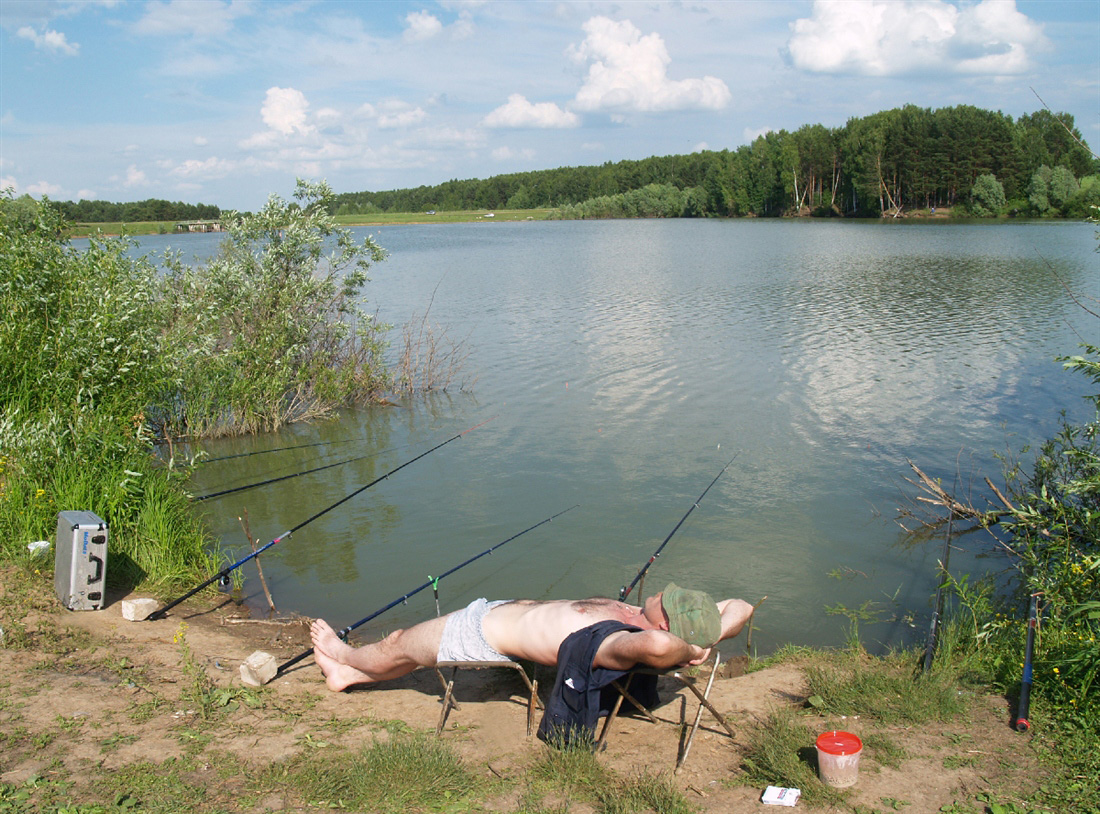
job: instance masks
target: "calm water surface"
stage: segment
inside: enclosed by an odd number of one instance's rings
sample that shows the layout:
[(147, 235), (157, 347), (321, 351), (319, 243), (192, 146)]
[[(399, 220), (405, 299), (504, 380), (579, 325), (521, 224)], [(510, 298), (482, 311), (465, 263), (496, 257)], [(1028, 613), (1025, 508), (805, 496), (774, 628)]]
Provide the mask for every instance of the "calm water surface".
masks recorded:
[[(613, 594), (632, 578), (726, 462), (737, 456), (650, 569), (647, 588), (657, 590), (671, 580), (755, 602), (765, 595), (753, 640), (763, 654), (786, 643), (823, 645), (843, 642), (849, 622), (826, 608), (870, 604), (881, 620), (860, 629), (872, 650), (924, 637), (941, 542), (912, 546), (893, 521), (898, 507), (910, 504), (907, 458), (980, 500), (981, 475), (1000, 473), (994, 454), (1012, 452), (1056, 430), (1059, 408), (1084, 418), (1087, 381), (1063, 373), (1053, 358), (1099, 339), (1096, 322), (1073, 304), (1064, 289), (1100, 297), (1094, 226), (1070, 223), (965, 225), (760, 221), (611, 221), (389, 226), (370, 231), (391, 255), (374, 269), (366, 295), (383, 320), (400, 325), (432, 303), (431, 322), (472, 348), (466, 371), (477, 378), (470, 389), (345, 414), (337, 422), (293, 427), (280, 435), (212, 442), (205, 447), (213, 457), (320, 441), (341, 443), (205, 463), (193, 478), (196, 495), (365, 455), (368, 459), (199, 504), (233, 562), (246, 552), (238, 518), (246, 511), (254, 534), (265, 542), (432, 446), (489, 418), (490, 422), (395, 474), (309, 525), (265, 555), (264, 568), (280, 610), (327, 617), (337, 627), (352, 623), (488, 547), (572, 505), (578, 507), (440, 582), (440, 607), (446, 613), (478, 596), (552, 598)], [(429, 589), (359, 630), (369, 638), (436, 613)], [(972, 534), (952, 556), (953, 569), (998, 569), (1004, 565)], [(144, 239), (144, 251), (172, 244), (190, 256), (209, 255), (218, 236)], [(243, 566), (250, 605), (264, 605), (253, 563)]]

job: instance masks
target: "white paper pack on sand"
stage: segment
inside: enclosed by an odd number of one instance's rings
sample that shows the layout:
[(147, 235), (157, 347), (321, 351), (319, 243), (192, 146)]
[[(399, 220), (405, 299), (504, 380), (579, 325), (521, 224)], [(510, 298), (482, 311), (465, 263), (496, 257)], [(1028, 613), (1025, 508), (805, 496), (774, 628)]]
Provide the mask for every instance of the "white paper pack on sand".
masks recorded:
[(768, 786), (762, 795), (761, 802), (765, 804), (791, 807), (795, 806), (800, 796), (800, 789)]

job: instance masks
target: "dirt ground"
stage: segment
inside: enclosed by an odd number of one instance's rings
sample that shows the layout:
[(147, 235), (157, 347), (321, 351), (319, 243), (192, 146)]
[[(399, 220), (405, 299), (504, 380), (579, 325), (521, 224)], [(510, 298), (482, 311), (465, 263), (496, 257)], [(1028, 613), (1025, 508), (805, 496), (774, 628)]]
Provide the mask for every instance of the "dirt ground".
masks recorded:
[[(434, 731), (441, 711), (441, 685), (435, 671), (427, 670), (374, 688), (337, 694), (327, 691), (320, 670), (308, 659), (264, 688), (264, 706), (201, 722), (181, 701), (181, 629), (196, 663), (221, 687), (241, 687), (239, 664), (257, 649), (271, 653), (281, 662), (308, 647), (306, 622), (251, 620), (230, 602), (213, 607), (183, 605), (160, 622), (128, 622), (122, 618), (120, 600), (99, 611), (38, 610), (24, 621), (27, 630), (72, 628), (87, 644), (74, 652), (50, 653), (39, 647), (0, 651), (0, 732), (24, 732), (23, 747), (36, 733), (48, 748), (4, 748), (0, 757), (0, 780), (14, 785), (50, 771), (50, 762), (59, 758), (76, 784), (94, 772), (111, 772), (134, 762), (182, 756), (187, 747), (180, 730), (204, 728), (211, 745), (259, 767), (323, 742), (353, 747), (380, 736), (382, 722), (402, 722), (412, 729)], [(723, 666), (709, 697), (739, 735), (733, 738), (706, 712), (682, 772), (672, 775), (681, 744), (681, 719), (695, 717), (694, 697), (673, 679), (661, 678), (657, 725), (640, 716), (619, 718), (600, 761), (628, 776), (641, 769), (665, 773), (702, 811), (731, 813), (782, 810), (759, 803), (763, 787), (738, 785), (745, 729), (781, 705), (805, 705), (801, 669), (793, 663), (738, 676), (743, 658)], [(992, 696), (974, 698), (971, 715), (934, 731), (879, 727), (908, 753), (898, 769), (881, 766), (865, 753), (849, 804), (867, 811), (935, 812), (957, 801), (973, 804), (975, 795), (991, 787), (1002, 789), (1024, 781), (1035, 768), (1027, 737), (1011, 731), (1006, 700)], [(526, 732), (526, 690), (516, 674), (508, 670), (459, 671), (455, 689), (460, 708), (451, 712), (442, 735), (476, 771), (517, 778), (545, 746)], [(875, 729), (860, 719), (831, 721), (810, 716), (806, 722), (823, 732), (837, 726), (863, 736)], [(253, 811), (299, 810), (300, 802), (273, 795), (260, 801)], [(552, 670), (537, 674), (544, 695), (553, 684)], [(486, 804), (490, 810), (513, 811), (506, 800)], [(132, 714), (144, 703), (149, 715)], [(211, 776), (211, 784), (233, 782)], [(743, 641), (728, 643), (740, 653)]]

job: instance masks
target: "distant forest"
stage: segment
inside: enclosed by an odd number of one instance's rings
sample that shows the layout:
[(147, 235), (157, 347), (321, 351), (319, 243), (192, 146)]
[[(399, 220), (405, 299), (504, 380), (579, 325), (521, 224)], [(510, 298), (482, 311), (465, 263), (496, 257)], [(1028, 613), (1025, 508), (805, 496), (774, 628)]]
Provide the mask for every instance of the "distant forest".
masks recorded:
[(562, 217), (848, 215), (874, 216), (908, 210), (958, 206), (973, 215), (1081, 216), (1100, 203), (1100, 164), (1082, 144), (1071, 115), (1039, 111), (1013, 120), (1010, 116), (965, 105), (931, 110), (911, 105), (851, 120), (841, 129), (808, 124), (794, 132), (771, 132), (740, 148), (494, 176), (483, 180), (453, 180), (439, 185), (386, 191), (337, 194), (333, 207), (336, 214), (446, 210), (556, 208)]
[[(373, 213), (550, 208), (563, 218), (830, 215), (871, 217), (944, 207), (976, 216), (1083, 217), (1100, 201), (1100, 163), (1082, 142), (1071, 115), (1041, 110), (1018, 118), (965, 105), (932, 110), (911, 105), (851, 120), (838, 129), (808, 124), (793, 132), (771, 132), (740, 148), (492, 176), (486, 179), (452, 180), (438, 185), (374, 192), (339, 193), (332, 204), (333, 215), (369, 215)], [(69, 219), (76, 222), (200, 220), (220, 217), (218, 206), (150, 200), (136, 203), (52, 202)]]
[(50, 202), (67, 220), (78, 223), (176, 221), (212, 220), (220, 218), (221, 211), (218, 206), (206, 204), (192, 204), (155, 199), (150, 199), (138, 202), (120, 203), (83, 199), (78, 202)]

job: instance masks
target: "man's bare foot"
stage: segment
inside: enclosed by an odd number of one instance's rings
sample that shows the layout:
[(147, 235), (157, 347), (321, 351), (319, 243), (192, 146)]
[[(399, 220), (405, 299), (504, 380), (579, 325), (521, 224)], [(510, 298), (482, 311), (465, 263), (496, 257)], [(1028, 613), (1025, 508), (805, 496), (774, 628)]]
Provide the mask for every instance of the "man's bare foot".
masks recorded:
[(315, 651), (322, 653), (330, 659), (341, 665), (346, 665), (350, 654), (354, 649), (340, 638), (327, 622), (322, 619), (317, 619), (311, 625), (310, 630), (311, 640)]
[(315, 647), (314, 652), (315, 661), (321, 669), (326, 678), (326, 684), (331, 691), (340, 692), (351, 686), (370, 681), (368, 676), (350, 665), (341, 664)]

